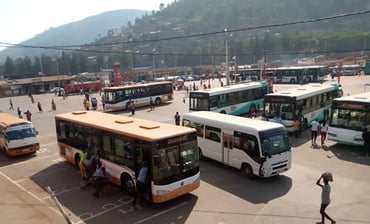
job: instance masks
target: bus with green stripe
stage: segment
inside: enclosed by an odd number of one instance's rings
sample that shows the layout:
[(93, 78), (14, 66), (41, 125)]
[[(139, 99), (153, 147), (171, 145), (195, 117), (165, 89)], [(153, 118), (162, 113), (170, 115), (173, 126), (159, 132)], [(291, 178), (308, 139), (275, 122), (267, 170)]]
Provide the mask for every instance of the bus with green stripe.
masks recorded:
[(225, 86), (208, 89), (193, 91), (189, 93), (189, 112), (196, 111), (212, 111), (221, 113), (225, 114), (236, 115), (250, 114), (259, 110), (263, 108), (264, 95), (270, 92), (268, 83), (265, 81), (261, 81), (259, 82), (250, 82), (233, 85), (229, 85)]
[(282, 123), (286, 128), (288, 132), (293, 132), (293, 123), (296, 118), (300, 121), (301, 128), (304, 129), (309, 126), (314, 120), (319, 121), (329, 120), (329, 115), (331, 110), (331, 106), (334, 99), (343, 95), (341, 85), (336, 83), (332, 84), (308, 84), (302, 85), (297, 88), (292, 88), (268, 94), (264, 98), (264, 106), (263, 119), (275, 122)]

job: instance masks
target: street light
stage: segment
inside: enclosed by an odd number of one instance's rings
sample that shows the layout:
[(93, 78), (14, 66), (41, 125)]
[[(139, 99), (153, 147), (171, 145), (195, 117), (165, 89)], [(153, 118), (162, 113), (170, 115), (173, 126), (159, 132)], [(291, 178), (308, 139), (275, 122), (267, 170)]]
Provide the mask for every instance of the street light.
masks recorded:
[(59, 64), (58, 59), (54, 59), (56, 58), (52, 59), (52, 62), (53, 60), (56, 64), (57, 73), (58, 79), (58, 87), (61, 88), (61, 87), (60, 83), (61, 85), (60, 81), (59, 68)]
[(228, 66), (229, 63), (228, 58), (228, 44), (227, 29), (223, 30), (225, 31), (225, 49), (226, 53), (225, 51), (226, 57), (225, 63), (226, 75), (226, 85), (230, 85), (230, 78)]
[(152, 67), (153, 78), (155, 78), (155, 57), (154, 56), (156, 49), (153, 49), (152, 52), (152, 59), (153, 61), (152, 64), (153, 62)]

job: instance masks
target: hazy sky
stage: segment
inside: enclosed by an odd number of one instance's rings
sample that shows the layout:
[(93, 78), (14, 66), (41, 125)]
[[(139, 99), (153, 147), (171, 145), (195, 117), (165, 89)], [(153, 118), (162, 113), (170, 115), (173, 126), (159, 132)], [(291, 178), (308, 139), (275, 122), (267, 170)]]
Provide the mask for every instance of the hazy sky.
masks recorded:
[(165, 7), (175, 0), (0, 0), (0, 42), (11, 43), (15, 44), (26, 40), (44, 31), (49, 28), (58, 26), (83, 19), (87, 17), (99, 14), (103, 12), (121, 9), (139, 9), (151, 11), (152, 10), (159, 10), (160, 3), (164, 3)]

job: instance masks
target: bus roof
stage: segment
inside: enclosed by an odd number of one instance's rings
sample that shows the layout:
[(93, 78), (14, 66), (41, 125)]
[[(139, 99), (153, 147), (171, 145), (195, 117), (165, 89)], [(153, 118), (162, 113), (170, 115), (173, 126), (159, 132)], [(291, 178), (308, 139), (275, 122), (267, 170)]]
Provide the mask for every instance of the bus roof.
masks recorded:
[(224, 114), (210, 111), (197, 111), (195, 112), (191, 112), (183, 115), (183, 119), (189, 119), (189, 120), (201, 123), (208, 125), (214, 125), (212, 126), (222, 127), (229, 130), (236, 130), (240, 131), (247, 130), (264, 131), (274, 129), (286, 129), (282, 124), (266, 121), (237, 116)]
[(257, 88), (262, 86), (261, 83), (263, 82), (245, 82), (247, 83), (243, 83), (234, 85), (227, 85), (225, 86), (208, 89), (194, 91), (190, 92), (190, 94), (195, 93), (208, 93), (209, 95), (213, 95), (227, 93), (238, 91), (246, 89), (250, 89)]
[(105, 113), (93, 111), (78, 111), (74, 112), (70, 112), (62, 114), (56, 115), (55, 118), (56, 121), (61, 120), (68, 121), (77, 124), (83, 125), (94, 128), (142, 140), (153, 142), (161, 140), (195, 132), (195, 129), (163, 123), (147, 120), (124, 116), (116, 115)]
[(334, 101), (342, 101), (351, 102), (349, 101), (364, 103), (369, 103), (370, 105), (370, 92), (365, 92), (367, 93), (362, 93), (348, 96), (344, 96), (339, 98), (335, 98)]
[(6, 128), (17, 125), (24, 124), (29, 124), (32, 123), (24, 119), (22, 119), (16, 116), (10, 114), (4, 113), (0, 113), (0, 126), (4, 128)]
[(112, 91), (123, 89), (129, 89), (137, 87), (141, 87), (152, 86), (158, 85), (171, 84), (172, 86), (172, 83), (168, 81), (161, 81), (163, 82), (158, 82), (142, 83), (130, 85), (126, 85), (111, 87), (105, 87), (104, 90), (114, 90)]
[(270, 93), (265, 95), (265, 96), (269, 97), (278, 96), (291, 97), (295, 97), (297, 100), (304, 99), (311, 96), (320, 94), (328, 92), (335, 90), (335, 85), (337, 84), (308, 84), (304, 85), (299, 86), (301, 87), (283, 90), (279, 92)]

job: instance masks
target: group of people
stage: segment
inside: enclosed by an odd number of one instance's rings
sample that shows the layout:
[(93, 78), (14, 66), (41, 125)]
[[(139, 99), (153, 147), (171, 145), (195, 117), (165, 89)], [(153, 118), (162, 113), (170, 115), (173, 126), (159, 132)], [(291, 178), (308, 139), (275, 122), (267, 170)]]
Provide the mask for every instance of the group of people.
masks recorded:
[[(79, 166), (81, 175), (86, 182), (79, 187), (84, 190), (87, 186), (91, 185), (95, 188), (93, 195), (94, 197), (99, 198), (100, 194), (104, 187), (111, 184), (110, 174), (106, 171), (105, 167), (101, 164), (99, 155), (97, 154), (91, 156), (90, 150), (83, 150), (80, 154), (80, 159)], [(136, 175), (137, 179), (136, 180), (136, 189), (135, 194), (133, 198), (133, 207), (136, 209), (140, 209), (140, 205), (137, 204), (137, 200), (139, 199), (140, 204), (143, 204), (145, 192), (146, 192), (146, 184), (148, 183), (147, 179), (148, 175), (148, 169), (147, 162), (143, 161)]]

